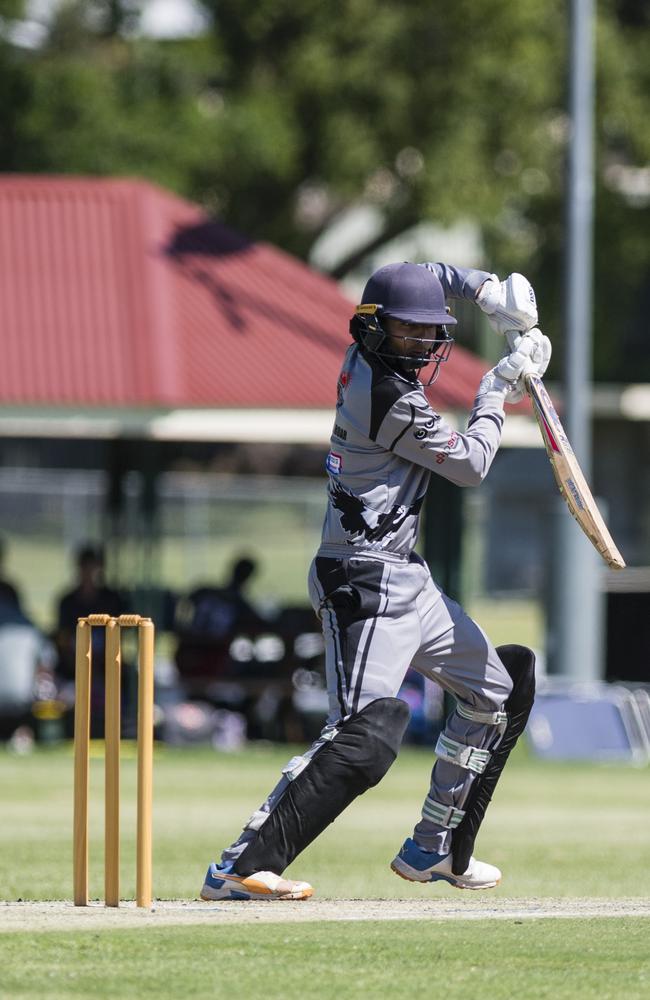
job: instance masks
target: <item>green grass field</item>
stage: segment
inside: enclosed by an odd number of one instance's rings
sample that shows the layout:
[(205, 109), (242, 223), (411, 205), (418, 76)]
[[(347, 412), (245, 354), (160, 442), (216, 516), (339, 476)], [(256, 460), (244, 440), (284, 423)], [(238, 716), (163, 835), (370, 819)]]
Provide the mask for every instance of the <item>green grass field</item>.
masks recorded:
[(378, 997), (405, 1000), (439, 995), (454, 1000), (483, 997), (495, 1000), (558, 998), (613, 1000), (648, 1000), (650, 981), (647, 942), (648, 920), (567, 920), (514, 923), (458, 922), (453, 924), (409, 922), (268, 925), (218, 928), (199, 927), (161, 928), (135, 934), (125, 931), (27, 934), (0, 935), (3, 997), (38, 998), (100, 997), (289, 998), (299, 997), (345, 1000)]
[[(429, 906), (427, 919), (402, 921), (313, 922), (161, 927), (140, 923), (137, 929), (25, 929), (0, 933), (0, 997), (210, 997), (359, 997), (373, 994), (409, 998), (440, 992), (446, 997), (646, 998), (650, 996), (649, 922), (646, 918), (436, 920)], [(477, 855), (503, 868), (504, 880), (491, 899), (604, 898), (650, 897), (650, 800), (647, 770), (615, 766), (541, 764), (519, 750), (507, 770), (481, 834)], [(206, 866), (264, 797), (293, 748), (259, 747), (234, 755), (160, 748), (155, 758), (154, 883), (157, 898), (196, 900)], [(443, 887), (412, 885), (394, 877), (387, 865), (418, 816), (431, 762), (429, 752), (405, 749), (382, 784), (358, 800), (293, 866), (293, 874), (313, 882), (320, 898), (401, 900), (453, 899), (459, 908), (479, 896)], [(3, 821), (0, 825), (0, 896), (4, 901), (70, 899), (71, 887), (72, 755), (67, 747), (21, 758), (0, 752)], [(123, 764), (123, 824), (122, 889), (126, 898), (134, 893), (134, 758), (126, 746)], [(99, 898), (102, 891), (102, 775), (101, 746), (92, 764), (91, 897)]]

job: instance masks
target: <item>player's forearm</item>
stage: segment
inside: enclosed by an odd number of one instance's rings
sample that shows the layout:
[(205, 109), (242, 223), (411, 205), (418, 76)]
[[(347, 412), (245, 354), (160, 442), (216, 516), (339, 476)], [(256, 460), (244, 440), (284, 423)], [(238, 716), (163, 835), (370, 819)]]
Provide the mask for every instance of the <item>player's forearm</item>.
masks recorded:
[(432, 470), (460, 486), (477, 486), (486, 478), (500, 444), (504, 419), (502, 394), (488, 394), (476, 399), (465, 433), (452, 432), (453, 447), (438, 449), (435, 466), (431, 466)]
[(477, 269), (466, 269), (443, 263), (431, 262), (426, 262), (422, 265), (429, 269), (437, 276), (442, 285), (447, 298), (464, 298), (474, 303), (478, 291), (485, 281), (492, 277), (491, 273)]
[(430, 469), (457, 485), (463, 487), (474, 487), (480, 485), (487, 476), (499, 444), (482, 438), (474, 438), (469, 435), (462, 435), (461, 444), (464, 454), (456, 454), (447, 456), (443, 464), (434, 464)]
[(503, 420), (503, 400), (499, 397), (477, 399), (466, 433), (459, 432), (432, 410), (423, 396), (415, 393), (401, 399), (392, 409), (380, 429), (377, 442), (408, 461), (441, 475), (460, 486), (476, 486), (486, 477), (499, 445)]

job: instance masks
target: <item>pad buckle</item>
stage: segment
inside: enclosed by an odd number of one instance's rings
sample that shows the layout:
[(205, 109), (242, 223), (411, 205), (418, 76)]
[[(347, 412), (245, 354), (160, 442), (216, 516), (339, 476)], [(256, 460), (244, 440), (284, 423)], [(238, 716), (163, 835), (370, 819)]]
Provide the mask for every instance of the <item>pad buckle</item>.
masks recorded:
[(465, 719), (487, 725), (503, 725), (507, 724), (508, 718), (506, 711), (489, 712), (485, 712), (474, 710), (459, 702), (457, 702), (456, 709), (458, 715)]
[(486, 750), (462, 744), (441, 733), (435, 748), (435, 752), (438, 757), (460, 767), (478, 774), (483, 773), (491, 757), (491, 753)]
[(433, 800), (427, 795), (422, 810), (422, 818), (430, 821), (449, 829), (455, 829), (460, 823), (465, 815), (465, 811)]

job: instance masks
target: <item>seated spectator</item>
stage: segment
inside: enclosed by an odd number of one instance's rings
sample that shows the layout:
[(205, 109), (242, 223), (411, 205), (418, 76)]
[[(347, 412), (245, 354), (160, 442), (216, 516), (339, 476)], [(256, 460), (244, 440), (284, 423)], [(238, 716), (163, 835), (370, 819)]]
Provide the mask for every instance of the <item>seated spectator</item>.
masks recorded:
[[(74, 655), (76, 627), (78, 618), (97, 613), (105, 613), (116, 616), (127, 612), (126, 602), (121, 594), (104, 583), (104, 556), (102, 547), (86, 544), (79, 548), (76, 555), (77, 580), (74, 587), (61, 596), (58, 603), (56, 634), (55, 638), (58, 654), (58, 663), (57, 670), (61, 677), (67, 679), (74, 679), (75, 660)], [(93, 635), (93, 657), (95, 653), (95, 637), (103, 644), (102, 629), (95, 629)]]
[(51, 648), (45, 637), (30, 620), (22, 609), (15, 588), (5, 581), (0, 581), (0, 740), (11, 739), (21, 732), (23, 746), (33, 743), (34, 735), (33, 703), (45, 693), (51, 698), (55, 691), (51, 673)]
[(204, 695), (208, 684), (227, 673), (231, 666), (229, 652), (231, 641), (238, 633), (255, 634), (265, 627), (265, 623), (244, 594), (245, 586), (255, 573), (257, 564), (246, 556), (235, 561), (223, 586), (205, 585), (196, 588), (177, 605), (176, 630), (179, 640), (175, 658), (181, 681), (188, 694)]

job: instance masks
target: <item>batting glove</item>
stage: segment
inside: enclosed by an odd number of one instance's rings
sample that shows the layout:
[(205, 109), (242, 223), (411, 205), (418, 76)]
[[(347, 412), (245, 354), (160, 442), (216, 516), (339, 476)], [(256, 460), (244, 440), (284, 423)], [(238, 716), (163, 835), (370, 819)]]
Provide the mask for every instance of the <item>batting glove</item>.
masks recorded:
[(537, 327), (520, 336), (513, 341), (512, 350), (501, 359), (497, 365), (483, 376), (479, 387), (478, 396), (490, 391), (502, 391), (507, 403), (518, 403), (526, 394), (525, 375), (532, 374), (543, 376), (550, 361), (552, 350), (550, 341)]
[(539, 319), (534, 291), (529, 281), (522, 274), (514, 273), (503, 281), (499, 281), (497, 275), (493, 275), (482, 284), (476, 296), (476, 302), (483, 312), (485, 312), (492, 327), (501, 335), (513, 330), (526, 331), (536, 326)]

